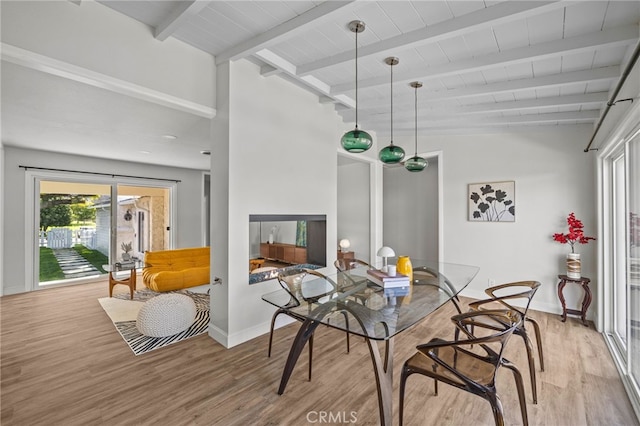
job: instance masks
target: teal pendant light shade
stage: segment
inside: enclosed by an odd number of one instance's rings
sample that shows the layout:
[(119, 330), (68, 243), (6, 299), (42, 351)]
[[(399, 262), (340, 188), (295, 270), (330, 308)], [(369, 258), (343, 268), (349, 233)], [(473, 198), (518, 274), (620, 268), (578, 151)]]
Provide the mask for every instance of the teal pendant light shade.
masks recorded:
[(387, 164), (391, 164), (398, 163), (402, 161), (405, 155), (405, 151), (400, 147), (391, 144), (379, 151), (379, 159), (383, 162)]
[(424, 170), (428, 165), (427, 160), (419, 156), (414, 156), (405, 161), (404, 165), (407, 170), (411, 172), (418, 172)]
[(409, 84), (415, 89), (415, 155), (406, 161), (405, 161), (404, 165), (407, 170), (411, 172), (419, 172), (425, 169), (428, 165), (427, 160), (417, 155), (417, 102), (417, 89), (422, 87), (422, 83), (416, 81)]
[(373, 140), (370, 134), (363, 130), (358, 129), (358, 48), (357, 35), (365, 30), (365, 23), (361, 21), (351, 21), (348, 26), (349, 29), (356, 34), (355, 39), (355, 78), (355, 128), (352, 130), (345, 133), (341, 139), (341, 146), (347, 151), (353, 153), (361, 153), (366, 151), (372, 147)]
[(353, 130), (349, 131), (344, 134), (341, 139), (341, 143), (344, 149), (349, 152), (356, 153), (360, 153), (368, 150), (372, 146), (373, 142), (372, 137), (366, 131), (360, 130), (357, 127)]
[(401, 147), (393, 145), (393, 66), (399, 64), (399, 59), (395, 57), (389, 57), (385, 59), (385, 63), (391, 67), (391, 82), (390, 86), (391, 90), (390, 101), (391, 108), (390, 119), (391, 126), (390, 127), (391, 131), (390, 132), (391, 140), (390, 144), (379, 151), (379, 159), (386, 164), (392, 164), (401, 162), (405, 155), (405, 151)]

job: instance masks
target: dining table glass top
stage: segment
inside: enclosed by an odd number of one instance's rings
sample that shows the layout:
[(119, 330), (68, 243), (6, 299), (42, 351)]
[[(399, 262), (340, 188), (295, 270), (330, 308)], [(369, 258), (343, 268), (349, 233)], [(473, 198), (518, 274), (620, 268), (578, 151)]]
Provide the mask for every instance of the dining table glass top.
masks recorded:
[(325, 325), (375, 340), (387, 340), (420, 321), (458, 295), (472, 280), (480, 268), (473, 266), (411, 259), (414, 273), (412, 281), (407, 286), (401, 287), (384, 288), (367, 278), (367, 267), (360, 267), (328, 275), (324, 278), (307, 275), (301, 283), (288, 291), (282, 289), (262, 295), (263, 300), (300, 318), (318, 322)]

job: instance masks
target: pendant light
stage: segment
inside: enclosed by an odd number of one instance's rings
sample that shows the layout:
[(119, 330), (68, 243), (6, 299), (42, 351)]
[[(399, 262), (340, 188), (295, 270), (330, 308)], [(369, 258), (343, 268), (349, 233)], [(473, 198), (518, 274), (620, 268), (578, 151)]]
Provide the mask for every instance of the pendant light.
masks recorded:
[(361, 21), (351, 21), (348, 26), (350, 30), (356, 34), (355, 39), (355, 105), (355, 129), (344, 134), (341, 139), (341, 144), (346, 151), (354, 153), (360, 153), (368, 150), (372, 146), (373, 142), (372, 137), (366, 131), (358, 129), (358, 48), (357, 35), (365, 30), (365, 23)]
[(379, 158), (383, 163), (392, 164), (399, 163), (405, 157), (405, 151), (401, 147), (393, 145), (393, 66), (399, 64), (399, 59), (395, 57), (389, 57), (385, 59), (385, 63), (391, 67), (391, 82), (390, 86), (391, 90), (390, 101), (391, 108), (390, 115), (390, 124), (391, 133), (390, 131), (391, 140), (389, 145), (380, 150), (379, 154)]
[(422, 87), (422, 83), (417, 81), (409, 84), (415, 89), (415, 152), (414, 156), (408, 159), (404, 164), (406, 169), (411, 172), (418, 172), (424, 170), (428, 165), (427, 160), (417, 155), (417, 143), (418, 139), (417, 134), (417, 89)]

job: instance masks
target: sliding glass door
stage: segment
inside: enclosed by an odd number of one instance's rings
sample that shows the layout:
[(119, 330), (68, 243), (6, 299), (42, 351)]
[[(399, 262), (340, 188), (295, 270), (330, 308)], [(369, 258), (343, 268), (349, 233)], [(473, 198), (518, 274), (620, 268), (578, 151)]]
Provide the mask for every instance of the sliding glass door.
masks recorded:
[(629, 357), (628, 364), (636, 392), (638, 393), (640, 381), (640, 131), (635, 136), (627, 145), (627, 163), (628, 167), (627, 178), (629, 188), (628, 193), (628, 211), (627, 248), (628, 258), (627, 262), (628, 302), (628, 315)]
[(109, 263), (111, 209), (110, 205), (111, 189), (110, 185), (58, 180), (39, 180), (38, 214), (36, 215), (38, 232), (37, 257), (39, 285), (44, 286), (84, 278), (96, 278), (106, 273), (101, 266)]
[(169, 203), (170, 197), (169, 189), (165, 187), (156, 187), (124, 185), (117, 185), (116, 230), (115, 235), (116, 259), (125, 261), (131, 258), (142, 259), (145, 251), (154, 251), (168, 249), (170, 245), (170, 207)]
[(88, 282), (103, 278), (106, 272), (103, 266), (132, 259), (142, 259), (145, 251), (154, 251), (172, 248), (171, 233), (171, 202), (176, 183), (162, 181), (126, 178), (119, 179), (90, 174), (78, 174), (40, 170), (27, 172), (33, 188), (33, 220), (27, 233), (34, 236), (27, 248), (33, 255), (26, 267), (32, 271), (33, 282), (25, 284), (28, 290), (43, 288), (61, 284)]
[(604, 158), (603, 167), (604, 196), (603, 217), (603, 272), (604, 320), (605, 336), (620, 370), (626, 388), (636, 409), (640, 413), (640, 128), (636, 127), (635, 131), (621, 141), (609, 155)]
[(612, 323), (612, 336), (623, 358), (626, 359), (628, 336), (628, 311), (627, 306), (629, 298), (629, 289), (626, 272), (627, 262), (626, 249), (627, 217), (626, 200), (626, 178), (625, 155), (621, 153), (612, 159), (612, 235), (612, 273), (613, 277), (611, 289), (612, 305)]

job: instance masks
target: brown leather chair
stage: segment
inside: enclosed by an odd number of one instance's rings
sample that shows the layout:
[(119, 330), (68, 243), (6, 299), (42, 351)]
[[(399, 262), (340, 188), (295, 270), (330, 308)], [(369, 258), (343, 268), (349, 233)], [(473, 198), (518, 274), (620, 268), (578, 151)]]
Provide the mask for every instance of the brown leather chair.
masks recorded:
[(470, 303), (469, 306), (472, 310), (481, 310), (501, 308), (517, 310), (525, 320), (515, 329), (514, 334), (521, 336), (524, 341), (527, 353), (532, 391), (533, 404), (537, 404), (537, 391), (535, 363), (532, 343), (527, 333), (524, 322), (528, 321), (532, 323), (536, 337), (538, 353), (541, 371), (544, 371), (544, 363), (542, 342), (539, 324), (532, 318), (527, 315), (530, 302), (542, 283), (535, 281), (518, 281), (499, 285), (484, 289), (489, 298)]
[[(405, 362), (402, 369), (400, 387), (400, 426), (403, 422), (405, 387), (407, 378), (413, 374), (419, 374), (433, 378), (435, 382), (434, 388), (436, 396), (438, 393), (438, 380), (481, 397), (490, 402), (496, 426), (504, 426), (503, 408), (497, 393), (495, 381), (499, 367), (504, 366), (512, 371), (515, 379), (524, 426), (528, 425), (528, 419), (522, 377), (516, 366), (503, 358), (503, 350), (508, 340), (523, 319), (520, 313), (514, 310), (483, 310), (457, 314), (451, 318), (459, 332), (463, 332), (464, 338), (451, 341), (435, 338), (425, 344), (417, 346), (418, 352)], [(472, 334), (472, 326), (476, 335)]]

